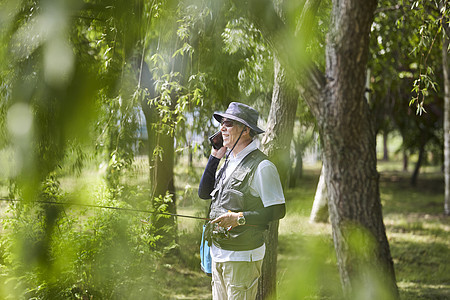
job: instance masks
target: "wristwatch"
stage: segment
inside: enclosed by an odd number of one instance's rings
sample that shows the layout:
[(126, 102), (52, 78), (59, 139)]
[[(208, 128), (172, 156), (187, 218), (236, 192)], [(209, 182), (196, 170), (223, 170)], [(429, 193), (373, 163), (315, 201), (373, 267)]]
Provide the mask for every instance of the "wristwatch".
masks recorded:
[(239, 215), (237, 221), (238, 225), (244, 225), (246, 224), (246, 220), (243, 214), (243, 212), (239, 212)]

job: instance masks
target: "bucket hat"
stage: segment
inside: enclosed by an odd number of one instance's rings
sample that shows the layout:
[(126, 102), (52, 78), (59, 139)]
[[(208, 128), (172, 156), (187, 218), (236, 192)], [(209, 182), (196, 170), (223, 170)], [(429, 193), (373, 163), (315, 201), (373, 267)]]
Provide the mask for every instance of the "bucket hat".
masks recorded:
[(247, 126), (251, 129), (258, 134), (264, 133), (264, 130), (260, 129), (257, 125), (259, 114), (255, 109), (245, 104), (237, 102), (230, 102), (229, 106), (225, 112), (221, 113), (217, 112), (213, 114), (214, 118), (220, 123), (224, 117), (228, 119), (237, 121)]

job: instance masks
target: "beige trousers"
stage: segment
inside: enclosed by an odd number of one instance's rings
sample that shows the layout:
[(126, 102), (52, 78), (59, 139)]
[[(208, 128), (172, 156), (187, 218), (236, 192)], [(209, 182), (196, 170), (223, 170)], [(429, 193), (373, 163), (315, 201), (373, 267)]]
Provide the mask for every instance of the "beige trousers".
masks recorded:
[(261, 274), (261, 269), (263, 260), (251, 262), (212, 262), (212, 290), (213, 300), (254, 300), (256, 297), (258, 284), (258, 280)]

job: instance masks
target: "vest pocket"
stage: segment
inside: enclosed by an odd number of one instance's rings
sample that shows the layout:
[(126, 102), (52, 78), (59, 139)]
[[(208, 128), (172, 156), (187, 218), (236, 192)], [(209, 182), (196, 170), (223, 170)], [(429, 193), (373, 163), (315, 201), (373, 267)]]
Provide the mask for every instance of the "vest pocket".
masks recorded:
[(242, 211), (244, 207), (244, 194), (241, 192), (236, 190), (228, 189), (224, 191), (223, 192), (222, 199), (221, 203), (223, 207), (229, 210), (236, 212), (238, 211)]
[(217, 199), (218, 193), (220, 189), (221, 188), (216, 187), (210, 194), (210, 195), (212, 198)]
[(235, 172), (230, 179), (230, 188), (241, 189), (242, 189), (247, 176), (249, 174), (248, 170), (244, 169), (243, 170), (239, 170), (235, 171)]

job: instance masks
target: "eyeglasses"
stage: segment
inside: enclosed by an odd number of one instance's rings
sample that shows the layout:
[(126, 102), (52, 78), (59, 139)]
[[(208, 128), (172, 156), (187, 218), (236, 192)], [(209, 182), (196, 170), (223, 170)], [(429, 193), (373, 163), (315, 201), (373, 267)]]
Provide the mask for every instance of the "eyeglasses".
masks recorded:
[(234, 126), (235, 122), (234, 122), (230, 120), (224, 120), (222, 119), (220, 123), (222, 127), (223, 126), (226, 126), (224, 127), (230, 128)]

